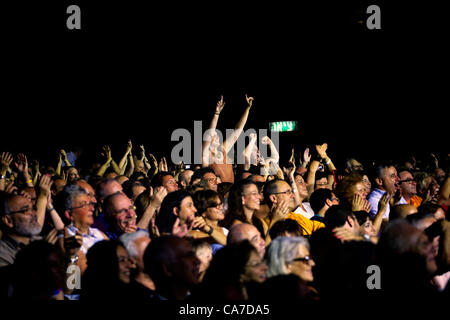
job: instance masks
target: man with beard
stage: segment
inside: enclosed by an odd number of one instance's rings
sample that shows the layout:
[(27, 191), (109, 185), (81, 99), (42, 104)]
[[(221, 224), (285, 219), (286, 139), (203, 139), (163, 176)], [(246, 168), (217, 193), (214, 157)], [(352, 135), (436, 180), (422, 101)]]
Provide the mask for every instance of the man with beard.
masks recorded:
[(0, 267), (6, 266), (14, 263), (15, 257), (18, 251), (28, 244), (38, 236), (42, 229), (44, 223), (47, 200), (52, 182), (50, 176), (42, 176), (39, 186), (41, 190), (34, 206), (32, 202), (31, 197), (27, 196), (3, 193), (0, 200), (0, 226), (4, 235), (0, 241)]

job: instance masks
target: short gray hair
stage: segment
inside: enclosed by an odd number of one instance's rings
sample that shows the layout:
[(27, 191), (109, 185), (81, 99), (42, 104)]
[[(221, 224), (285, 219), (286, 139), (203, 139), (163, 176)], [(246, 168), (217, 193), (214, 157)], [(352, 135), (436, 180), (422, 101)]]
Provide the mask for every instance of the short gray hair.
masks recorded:
[(75, 201), (79, 196), (84, 195), (88, 195), (88, 193), (81, 187), (77, 184), (73, 183), (75, 184), (70, 184), (64, 187), (63, 192), (64, 205), (64, 209), (70, 211), (73, 207), (73, 205)]
[(128, 253), (131, 257), (136, 258), (138, 257), (138, 252), (134, 242), (138, 239), (141, 238), (145, 238), (145, 237), (149, 238), (149, 232), (145, 230), (140, 230), (130, 233), (126, 233), (122, 234), (119, 238), (120, 242), (123, 244)]
[(296, 257), (298, 249), (301, 245), (305, 246), (309, 251), (310, 245), (306, 238), (302, 237), (288, 237), (280, 236), (272, 240), (268, 249), (267, 256), (268, 267), (267, 276), (272, 277), (278, 275), (289, 274), (287, 264), (293, 261)]

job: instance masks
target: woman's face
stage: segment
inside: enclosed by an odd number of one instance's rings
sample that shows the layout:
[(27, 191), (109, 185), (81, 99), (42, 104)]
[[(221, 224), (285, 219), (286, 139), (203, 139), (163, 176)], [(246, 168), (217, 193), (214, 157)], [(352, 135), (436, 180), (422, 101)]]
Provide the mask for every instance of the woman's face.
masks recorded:
[(303, 281), (310, 282), (314, 280), (312, 271), (312, 267), (316, 264), (315, 263), (310, 256), (309, 250), (303, 245), (300, 245), (295, 259), (299, 259), (288, 264), (288, 269), (291, 273), (296, 275), (302, 279)]
[(125, 283), (130, 283), (130, 277), (131, 271), (134, 267), (134, 265), (131, 261), (127, 251), (126, 250), (123, 246), (118, 246), (117, 249), (117, 254), (119, 266), (119, 280)]
[(245, 188), (242, 198), (243, 207), (244, 207), (251, 210), (255, 210), (255, 211), (260, 209), (260, 202), (261, 196), (258, 189), (256, 185), (252, 184), (248, 184)]
[(371, 183), (367, 175), (363, 175), (362, 180), (363, 183), (366, 190), (367, 195), (369, 192), (370, 194), (371, 187)]
[(69, 182), (70, 181), (75, 181), (79, 179), (80, 179), (80, 177), (77, 169), (75, 168), (70, 168), (67, 172)]
[(244, 274), (241, 275), (241, 280), (244, 282), (250, 282), (252, 281), (260, 283), (264, 282), (266, 279), (266, 274), (268, 267), (266, 263), (260, 256), (256, 251), (252, 251), (249, 260), (246, 265)]
[(361, 232), (370, 236), (377, 236), (376, 231), (372, 222), (369, 218), (359, 227), (361, 228)]
[(197, 211), (194, 205), (192, 198), (188, 196), (181, 201), (180, 208), (175, 208), (177, 212), (177, 214), (180, 220), (180, 222), (185, 223), (185, 222), (193, 220), (195, 218), (195, 214)]
[(358, 194), (361, 198), (366, 199), (366, 198), (368, 194), (365, 186), (363, 182), (357, 182), (353, 187), (353, 189), (352, 196), (356, 194)]
[(306, 183), (304, 179), (301, 175), (297, 175), (295, 178), (295, 181), (300, 197), (305, 198), (308, 196), (307, 184)]
[(218, 196), (217, 198), (216, 196), (215, 202), (216, 206), (212, 207), (206, 209), (204, 216), (208, 219), (212, 221), (220, 221), (224, 219), (224, 205)]

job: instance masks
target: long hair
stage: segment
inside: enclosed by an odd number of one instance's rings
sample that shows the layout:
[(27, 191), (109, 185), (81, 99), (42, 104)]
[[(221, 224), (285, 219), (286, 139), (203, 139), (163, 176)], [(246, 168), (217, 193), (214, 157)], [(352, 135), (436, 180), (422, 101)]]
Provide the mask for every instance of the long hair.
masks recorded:
[(247, 221), (244, 211), (244, 208), (242, 202), (242, 198), (244, 195), (245, 191), (249, 185), (254, 185), (258, 187), (256, 183), (252, 181), (246, 179), (238, 182), (233, 185), (230, 190), (228, 200), (228, 212), (223, 223), (225, 227), (230, 228), (234, 220), (238, 220), (244, 223), (250, 223), (256, 227), (261, 234), (264, 239), (264, 230), (261, 221), (256, 217), (252, 215), (252, 221)]
[(158, 228), (160, 233), (171, 233), (174, 224), (177, 218), (173, 212), (173, 210), (175, 207), (179, 209), (184, 198), (192, 196), (189, 193), (183, 190), (178, 190), (168, 194), (164, 199), (161, 205), (161, 207), (158, 215), (156, 216), (155, 223)]

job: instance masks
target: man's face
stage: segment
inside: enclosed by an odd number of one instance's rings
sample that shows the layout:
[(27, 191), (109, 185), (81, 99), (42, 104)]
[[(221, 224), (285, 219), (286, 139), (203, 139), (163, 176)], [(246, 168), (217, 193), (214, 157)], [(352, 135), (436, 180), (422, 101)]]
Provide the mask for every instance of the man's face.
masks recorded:
[(74, 202), (71, 210), (69, 211), (71, 219), (77, 227), (78, 226), (87, 227), (91, 226), (94, 222), (94, 217), (95, 203), (93, 203), (90, 196), (84, 194), (77, 197)]
[(265, 241), (261, 236), (260, 232), (257, 229), (257, 228), (252, 225), (248, 224), (246, 224), (242, 230), (242, 240), (249, 240), (252, 245), (256, 248), (261, 258), (263, 258), (266, 250)]
[(202, 179), (207, 181), (208, 185), (208, 189), (212, 190), (217, 191), (217, 179), (216, 175), (210, 172), (209, 172), (205, 174), (204, 174)]
[(197, 285), (200, 280), (200, 261), (197, 257), (193, 249), (188, 240), (180, 238), (177, 245), (173, 247), (174, 261), (168, 267), (173, 276), (179, 281), (182, 282), (189, 287), (193, 285)]
[(194, 205), (192, 198), (188, 196), (181, 201), (180, 208), (174, 208), (175, 212), (174, 212), (179, 218), (181, 223), (186, 223), (187, 221), (191, 221), (195, 218), (195, 214), (197, 210)]
[(278, 181), (276, 185), (277, 186), (275, 195), (276, 201), (277, 204), (281, 202), (283, 199), (288, 205), (290, 210), (293, 210), (295, 206), (294, 195), (292, 192), (292, 189), (288, 183), (284, 181)]
[(410, 197), (416, 194), (417, 193), (416, 186), (416, 182), (413, 177), (411, 173), (407, 171), (403, 171), (399, 173), (399, 180), (400, 178), (399, 184), (402, 194)]
[(363, 170), (363, 168), (362, 164), (357, 161), (358, 160), (352, 159), (350, 162), (352, 170), (352, 171), (357, 170)]
[(111, 208), (110, 208), (116, 230), (124, 232), (130, 232), (136, 230), (136, 213), (133, 205), (130, 199), (124, 194), (119, 194), (112, 199), (111, 200)]
[(323, 178), (316, 180), (315, 185), (315, 190), (323, 188), (324, 189), (328, 189), (330, 188), (328, 182), (327, 178), (325, 177), (323, 177)]
[(162, 184), (166, 189), (168, 193), (170, 193), (178, 190), (178, 185), (176, 181), (172, 175), (167, 175), (162, 178)]
[(37, 218), (36, 211), (33, 206), (31, 200), (21, 196), (15, 196), (7, 202), (11, 213), (9, 214), (13, 222), (13, 232), (18, 235), (25, 237), (31, 237), (39, 234), (42, 229), (38, 222)]
[(396, 171), (395, 167), (391, 166), (392, 167), (385, 168), (381, 179), (382, 187), (384, 190), (391, 194), (395, 193), (398, 188), (398, 183), (399, 179), (397, 175), (397, 171)]
[(191, 178), (194, 172), (193, 170), (189, 170), (189, 169), (184, 171), (179, 175), (181, 175), (180, 184), (185, 188), (190, 184)]

